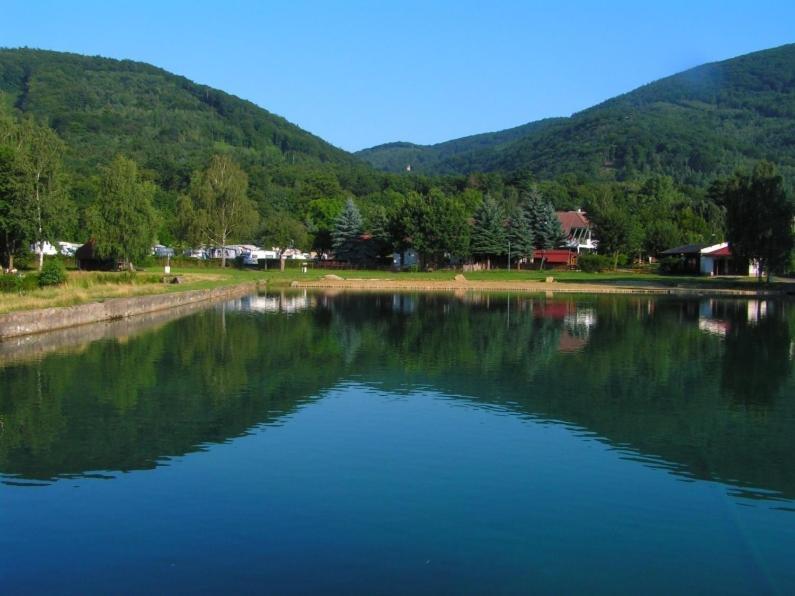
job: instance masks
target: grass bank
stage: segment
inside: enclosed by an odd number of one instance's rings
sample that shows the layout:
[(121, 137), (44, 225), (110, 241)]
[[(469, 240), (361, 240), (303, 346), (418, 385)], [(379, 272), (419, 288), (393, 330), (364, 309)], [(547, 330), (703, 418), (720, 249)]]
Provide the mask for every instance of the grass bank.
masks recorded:
[(137, 272), (134, 276), (127, 273), (89, 272), (69, 271), (66, 283), (60, 286), (32, 289), (19, 293), (0, 293), (0, 314), (24, 310), (32, 310), (53, 307), (73, 306), (93, 302), (99, 302), (113, 298), (121, 298), (216, 288), (247, 282), (254, 282), (263, 279), (263, 272), (233, 269), (180, 268), (172, 270), (172, 275), (180, 276), (183, 282), (179, 284), (162, 283), (163, 274), (150, 271)]
[[(167, 284), (160, 282), (163, 274), (153, 268), (136, 274), (70, 271), (66, 284), (56, 287), (28, 289), (22, 293), (0, 293), (0, 314), (16, 311), (75, 305), (102, 301), (113, 298), (130, 297), (222, 287), (247, 282), (265, 281), (270, 287), (286, 287), (294, 282), (303, 283), (320, 282), (326, 275), (334, 274), (349, 282), (357, 280), (376, 280), (400, 282), (451, 282), (457, 272), (448, 270), (429, 272), (401, 272), (366, 270), (339, 270), (309, 269), (305, 274), (296, 268), (283, 271), (244, 270), (203, 266), (172, 268), (172, 274), (182, 277), (182, 284)], [(777, 281), (772, 284), (757, 284), (756, 279), (743, 277), (717, 278), (660, 275), (655, 273), (626, 271), (591, 273), (575, 271), (520, 271), (492, 270), (464, 273), (468, 286), (488, 290), (496, 284), (511, 284), (502, 289), (508, 290), (515, 284), (534, 286), (551, 275), (557, 284), (570, 284), (581, 287), (584, 292), (602, 287), (650, 288), (675, 288), (713, 290), (771, 291), (793, 288), (791, 280)]]

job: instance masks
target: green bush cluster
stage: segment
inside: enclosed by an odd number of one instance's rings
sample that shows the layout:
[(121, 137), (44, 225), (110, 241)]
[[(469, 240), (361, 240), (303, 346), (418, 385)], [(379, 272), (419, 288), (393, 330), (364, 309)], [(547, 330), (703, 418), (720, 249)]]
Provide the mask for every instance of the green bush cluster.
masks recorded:
[(61, 285), (66, 282), (67, 276), (66, 268), (63, 262), (59, 259), (47, 259), (44, 263), (41, 271), (38, 277), (38, 283), (39, 287), (44, 287)]
[(610, 269), (612, 266), (612, 261), (608, 256), (596, 254), (581, 254), (578, 258), (578, 265), (580, 270), (584, 272), (601, 272)]
[(687, 271), (686, 260), (682, 257), (672, 256), (661, 259), (659, 263), (658, 271), (660, 274), (675, 275), (682, 274)]
[(0, 275), (0, 293), (17, 293), (22, 294), (38, 288), (38, 276), (34, 275), (16, 274), (14, 275)]

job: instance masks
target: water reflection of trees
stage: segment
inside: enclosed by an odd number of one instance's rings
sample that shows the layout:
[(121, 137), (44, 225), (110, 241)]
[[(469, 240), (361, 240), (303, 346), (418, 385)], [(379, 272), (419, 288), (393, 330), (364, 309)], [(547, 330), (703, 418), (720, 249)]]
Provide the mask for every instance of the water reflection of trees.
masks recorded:
[(697, 301), (619, 297), (548, 299), (537, 297), (342, 294), (316, 297), (305, 310), (291, 309), (288, 317), (275, 308), (211, 311), (174, 322), (157, 331), (120, 341), (97, 342), (76, 355), (53, 355), (31, 364), (12, 364), (0, 370), (0, 415), (6, 428), (0, 438), (0, 472), (39, 479), (94, 470), (123, 470), (156, 466), (159, 459), (200, 449), (204, 443), (227, 440), (295, 409), (301, 402), (351, 376), (398, 392), (423, 384), (477, 403), (499, 404), (518, 414), (562, 420), (590, 430), (610, 443), (661, 458), (685, 475), (722, 479), (795, 496), (795, 469), (786, 464), (795, 444), (791, 365), (792, 311), (787, 304), (778, 305), (754, 322), (740, 306), (721, 303), (709, 312), (727, 323), (725, 336), (703, 331), (704, 305)]
[(248, 318), (215, 310), (175, 322), (159, 331), (120, 341), (96, 342), (77, 355), (53, 355), (35, 363), (11, 365), (0, 370), (0, 416), (4, 423), (0, 443), (0, 472), (30, 478), (48, 478), (63, 474), (76, 474), (89, 470), (124, 470), (154, 467), (160, 459), (199, 449), (203, 443), (224, 441), (294, 409), (297, 403), (336, 381), (334, 366), (304, 366), (308, 361), (333, 363), (339, 359), (339, 347), (305, 317), (293, 321), (278, 317), (269, 318), (266, 334)]
[(757, 406), (770, 404), (776, 396), (781, 386), (790, 376), (792, 367), (791, 340), (789, 327), (779, 316), (771, 315), (754, 322), (740, 322), (731, 328), (726, 334), (722, 381), (725, 391), (733, 397), (736, 403)]

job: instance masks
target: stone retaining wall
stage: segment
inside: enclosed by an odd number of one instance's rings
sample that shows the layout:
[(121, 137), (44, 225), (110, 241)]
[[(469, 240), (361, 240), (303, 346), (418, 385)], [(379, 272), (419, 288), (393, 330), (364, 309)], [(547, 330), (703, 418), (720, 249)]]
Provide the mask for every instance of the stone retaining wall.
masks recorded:
[(203, 290), (198, 290), (124, 298), (117, 298), (75, 306), (40, 309), (39, 310), (14, 312), (0, 316), (0, 340), (75, 326), (104, 321), (110, 321), (206, 301), (233, 298), (257, 291), (257, 284), (252, 282), (232, 286)]

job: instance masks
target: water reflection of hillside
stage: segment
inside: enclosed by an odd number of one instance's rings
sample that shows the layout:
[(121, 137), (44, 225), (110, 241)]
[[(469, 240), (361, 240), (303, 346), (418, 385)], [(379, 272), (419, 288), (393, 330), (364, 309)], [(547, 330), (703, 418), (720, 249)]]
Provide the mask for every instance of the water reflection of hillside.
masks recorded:
[[(151, 468), (166, 458), (201, 449), (206, 443), (225, 441), (280, 418), (349, 377), (403, 394), (421, 385), (480, 404), (496, 405), (517, 415), (566, 422), (602, 438), (627, 456), (687, 476), (725, 481), (753, 495), (795, 497), (795, 468), (789, 464), (795, 443), (795, 405), (792, 399), (792, 306), (784, 302), (750, 305), (748, 301), (713, 301), (602, 296), (556, 300), (533, 296), (373, 294), (313, 294), (284, 292), (245, 299), (169, 323), (156, 331), (88, 344), (77, 354), (55, 354), (27, 364), (13, 363), (0, 370), (0, 415), (4, 429), (0, 439), (0, 472), (23, 481), (90, 472)], [(721, 333), (705, 328), (704, 321), (721, 323)]]

